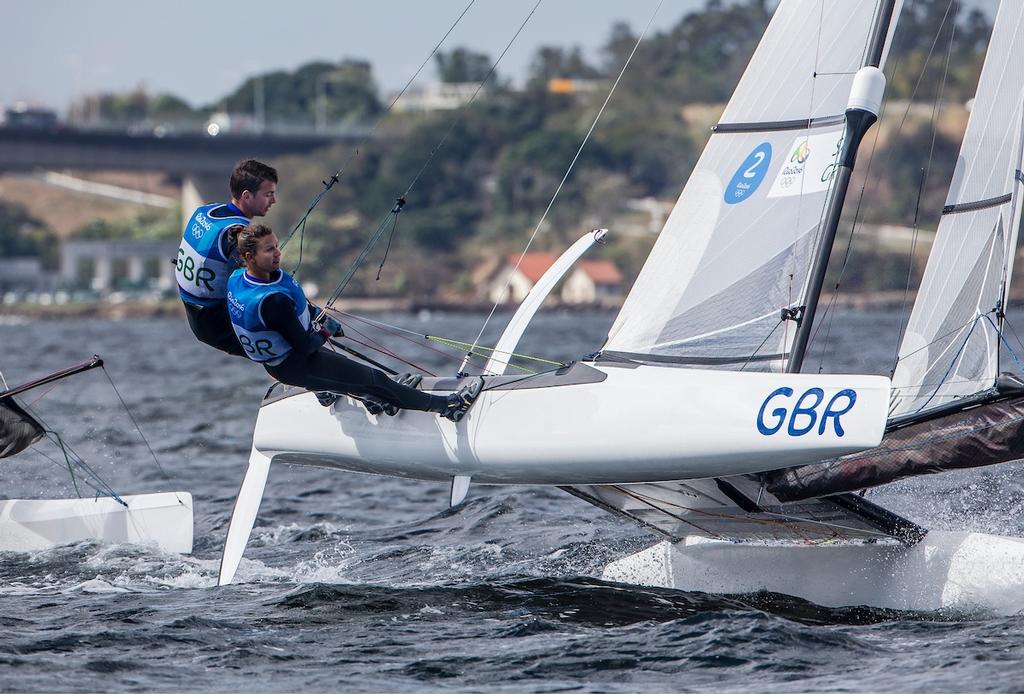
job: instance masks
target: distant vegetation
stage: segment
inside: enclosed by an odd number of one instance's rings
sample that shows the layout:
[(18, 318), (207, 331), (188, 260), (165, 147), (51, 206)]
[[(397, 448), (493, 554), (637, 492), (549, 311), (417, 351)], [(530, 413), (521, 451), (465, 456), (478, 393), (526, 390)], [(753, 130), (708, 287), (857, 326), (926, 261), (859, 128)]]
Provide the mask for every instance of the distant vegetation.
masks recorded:
[[(302, 273), (330, 287), (378, 223), (429, 160), (399, 219), (389, 262), (380, 283), (367, 270), (351, 286), (351, 294), (414, 292), (424, 295), (469, 286), (468, 275), (484, 257), (523, 249), (637, 37), (629, 26), (614, 26), (597, 61), (589, 63), (578, 48), (549, 46), (536, 51), (524, 88), (513, 89), (495, 73), (481, 97), (462, 112), (390, 113), (382, 121), (378, 139), (362, 148), (306, 226)], [(643, 42), (547, 220), (535, 248), (560, 250), (586, 229), (597, 225), (615, 227), (629, 198), (676, 198), (703, 145), (707, 124), (693, 125), (684, 115), (693, 104), (720, 104), (728, 99), (775, 6), (767, 0), (709, 1), (704, 9), (683, 17), (674, 27)], [(253, 76), (219, 101), (194, 109), (171, 95), (149, 97), (142, 93), (98, 98), (97, 107), (110, 118), (144, 118), (155, 121), (173, 113), (199, 119), (217, 110), (248, 114), (261, 107), (265, 123), (373, 123), (387, 108), (367, 62), (349, 59)], [(951, 46), (952, 23), (943, 21), (947, 0), (920, 0), (904, 11), (889, 61), (895, 72), (887, 94), (892, 103), (912, 99), (930, 104), (941, 91), (944, 102), (963, 102), (972, 96), (990, 30), (988, 19), (978, 11), (959, 11)], [(919, 120), (893, 140), (877, 173), (883, 184), (868, 190), (862, 219), (908, 224), (916, 217), (933, 225), (958, 147), (954, 136)], [(282, 174), (282, 194), (276, 219), (297, 220), (326, 177), (351, 157), (351, 148), (337, 147), (276, 162)], [(459, 47), (436, 56), (438, 74), (443, 83), (476, 82), (488, 74), (493, 57)], [(618, 236), (604, 252), (630, 276), (639, 269), (653, 235)], [(880, 266), (849, 277), (851, 288), (902, 286), (906, 274)], [(558, 94), (548, 88), (551, 79), (573, 79), (591, 87)], [(924, 198), (917, 200), (927, 153), (934, 153)], [(92, 226), (84, 235), (126, 232)]]
[(40, 257), (48, 270), (56, 267), (59, 248), (58, 241), (55, 234), (38, 220), (32, 217), (24, 207), (0, 201), (0, 258), (25, 257)]
[(119, 221), (95, 220), (89, 222), (74, 232), (73, 236), (78, 239), (85, 240), (122, 239), (151, 240), (171, 240), (180, 237), (182, 232), (181, 225), (182, 216), (180, 206), (168, 209), (150, 208), (143, 211), (131, 219)]

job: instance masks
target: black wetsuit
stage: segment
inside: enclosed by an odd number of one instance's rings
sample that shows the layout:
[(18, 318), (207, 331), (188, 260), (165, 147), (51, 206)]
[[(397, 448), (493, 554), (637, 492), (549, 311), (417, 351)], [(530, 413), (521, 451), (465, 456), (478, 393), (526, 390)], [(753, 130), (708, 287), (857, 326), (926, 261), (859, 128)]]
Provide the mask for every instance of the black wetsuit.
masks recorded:
[(212, 306), (202, 306), (183, 300), (186, 314), (189, 325), (197, 339), (210, 346), (232, 355), (247, 357), (232, 327), (225, 302)]
[[(224, 298), (206, 299), (193, 296), (179, 285), (179, 294), (184, 306), (189, 326), (198, 340), (214, 348), (232, 355), (247, 357), (246, 353), (239, 342), (231, 323)], [(218, 240), (219, 251), (223, 256), (240, 265), (236, 246), (231, 236), (225, 229)], [(224, 219), (245, 216), (232, 202), (214, 207), (209, 213), (212, 219)]]
[[(278, 381), (316, 391), (329, 391), (361, 397), (369, 396), (400, 408), (442, 413), (448, 401), (445, 396), (435, 395), (399, 384), (378, 369), (362, 364), (323, 347), (326, 340), (325, 334), (305, 330), (297, 317), (293, 301), (284, 294), (272, 294), (265, 298), (261, 307), (261, 315), (266, 326), (280, 333), (292, 347), (284, 361), (276, 365), (265, 365), (267, 372)], [(310, 304), (311, 315), (318, 311)]]

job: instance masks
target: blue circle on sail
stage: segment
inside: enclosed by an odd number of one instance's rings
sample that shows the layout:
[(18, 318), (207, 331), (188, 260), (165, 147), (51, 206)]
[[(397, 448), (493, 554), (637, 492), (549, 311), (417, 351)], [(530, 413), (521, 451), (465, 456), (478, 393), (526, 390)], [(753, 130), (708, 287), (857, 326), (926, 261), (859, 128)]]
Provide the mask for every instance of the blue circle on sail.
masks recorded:
[(770, 143), (764, 142), (757, 146), (746, 158), (737, 170), (725, 190), (724, 201), (728, 204), (735, 204), (745, 201), (755, 192), (764, 180), (771, 162), (772, 148)]

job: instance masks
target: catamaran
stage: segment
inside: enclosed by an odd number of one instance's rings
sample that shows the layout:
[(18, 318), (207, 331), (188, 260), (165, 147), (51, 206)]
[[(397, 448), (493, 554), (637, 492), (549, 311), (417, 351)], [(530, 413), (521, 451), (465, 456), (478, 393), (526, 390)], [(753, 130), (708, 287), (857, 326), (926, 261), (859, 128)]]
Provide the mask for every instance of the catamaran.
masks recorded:
[[(151, 545), (167, 552), (191, 553), (193, 540), (192, 496), (184, 491), (123, 495), (111, 488), (56, 429), (46, 425), (30, 406), (20, 402), (17, 397), (93, 369), (103, 368), (103, 360), (94, 356), (79, 364), (10, 388), (2, 379), (4, 389), (0, 391), (0, 459), (11, 457), (29, 449), (34, 450), (42, 457), (67, 467), (76, 490), (80, 491), (79, 484), (87, 486), (95, 493), (60, 499), (16, 499), (0, 500), (0, 551), (30, 551), (89, 540), (118, 544), (125, 543)], [(52, 450), (48, 453), (40, 449), (48, 444)]]
[[(939, 432), (991, 431), (1012, 432), (990, 463), (1019, 456), (1017, 441), (1019, 382), (998, 376), (999, 340), (1020, 213), (1023, 79), (1005, 68), (1024, 46), (1024, 7), (1003, 2), (931, 261), (905, 337), (894, 379), (870, 375), (801, 373), (826, 269), (861, 140), (879, 116), (885, 81), (882, 71), (901, 0), (782, 0), (600, 351), (567, 367), (525, 376), (504, 373), (524, 328), (564, 272), (605, 232), (596, 230), (573, 245), (533, 288), (508, 325), (485, 369), (485, 392), (458, 425), (408, 411), (394, 418), (368, 414), (359, 401), (343, 397), (327, 410), (310, 392), (274, 387), (260, 406), (247, 472), (232, 513), (218, 583), (232, 582), (253, 525), (272, 462), (309, 465), (427, 480), (451, 480), (451, 504), (462, 501), (471, 483), (553, 485), (661, 534), (666, 542), (607, 567), (606, 578), (714, 592), (778, 591), (830, 605), (866, 604), (911, 609), (936, 609), (978, 598), (977, 584), (1024, 586), (1024, 542), (1011, 538), (930, 531), (851, 492), (927, 469), (934, 452), (922, 448), (919, 466), (901, 464), (900, 436), (940, 442)], [(942, 467), (976, 465), (967, 442)], [(458, 379), (424, 379), (423, 389), (446, 391), (458, 386)]]

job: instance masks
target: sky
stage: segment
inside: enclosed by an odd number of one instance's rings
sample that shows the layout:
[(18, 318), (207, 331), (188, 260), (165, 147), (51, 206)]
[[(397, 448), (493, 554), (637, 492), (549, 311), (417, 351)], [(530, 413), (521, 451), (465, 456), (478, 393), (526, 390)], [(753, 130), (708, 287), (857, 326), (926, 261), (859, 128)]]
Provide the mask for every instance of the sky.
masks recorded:
[[(4, 0), (0, 32), (0, 63), (6, 68), (0, 82), (0, 105), (9, 106), (20, 100), (64, 111), (77, 94), (124, 91), (143, 85), (150, 93), (171, 92), (195, 106), (207, 105), (235, 90), (248, 76), (273, 70), (290, 70), (314, 60), (338, 61), (343, 58), (369, 59), (382, 92), (401, 89), (471, 0), (247, 0), (232, 3), (214, 0)], [(705, 0), (544, 0), (498, 67), (499, 74), (521, 80), (537, 48), (544, 45), (581, 46), (587, 56), (596, 60), (614, 22), (624, 20), (639, 34), (660, 5), (651, 27), (655, 31), (671, 28), (683, 15), (705, 6)], [(537, 0), (476, 0), (442, 48), (468, 47), (497, 57), (535, 5)], [(421, 74), (418, 83), (437, 81), (432, 63)]]

